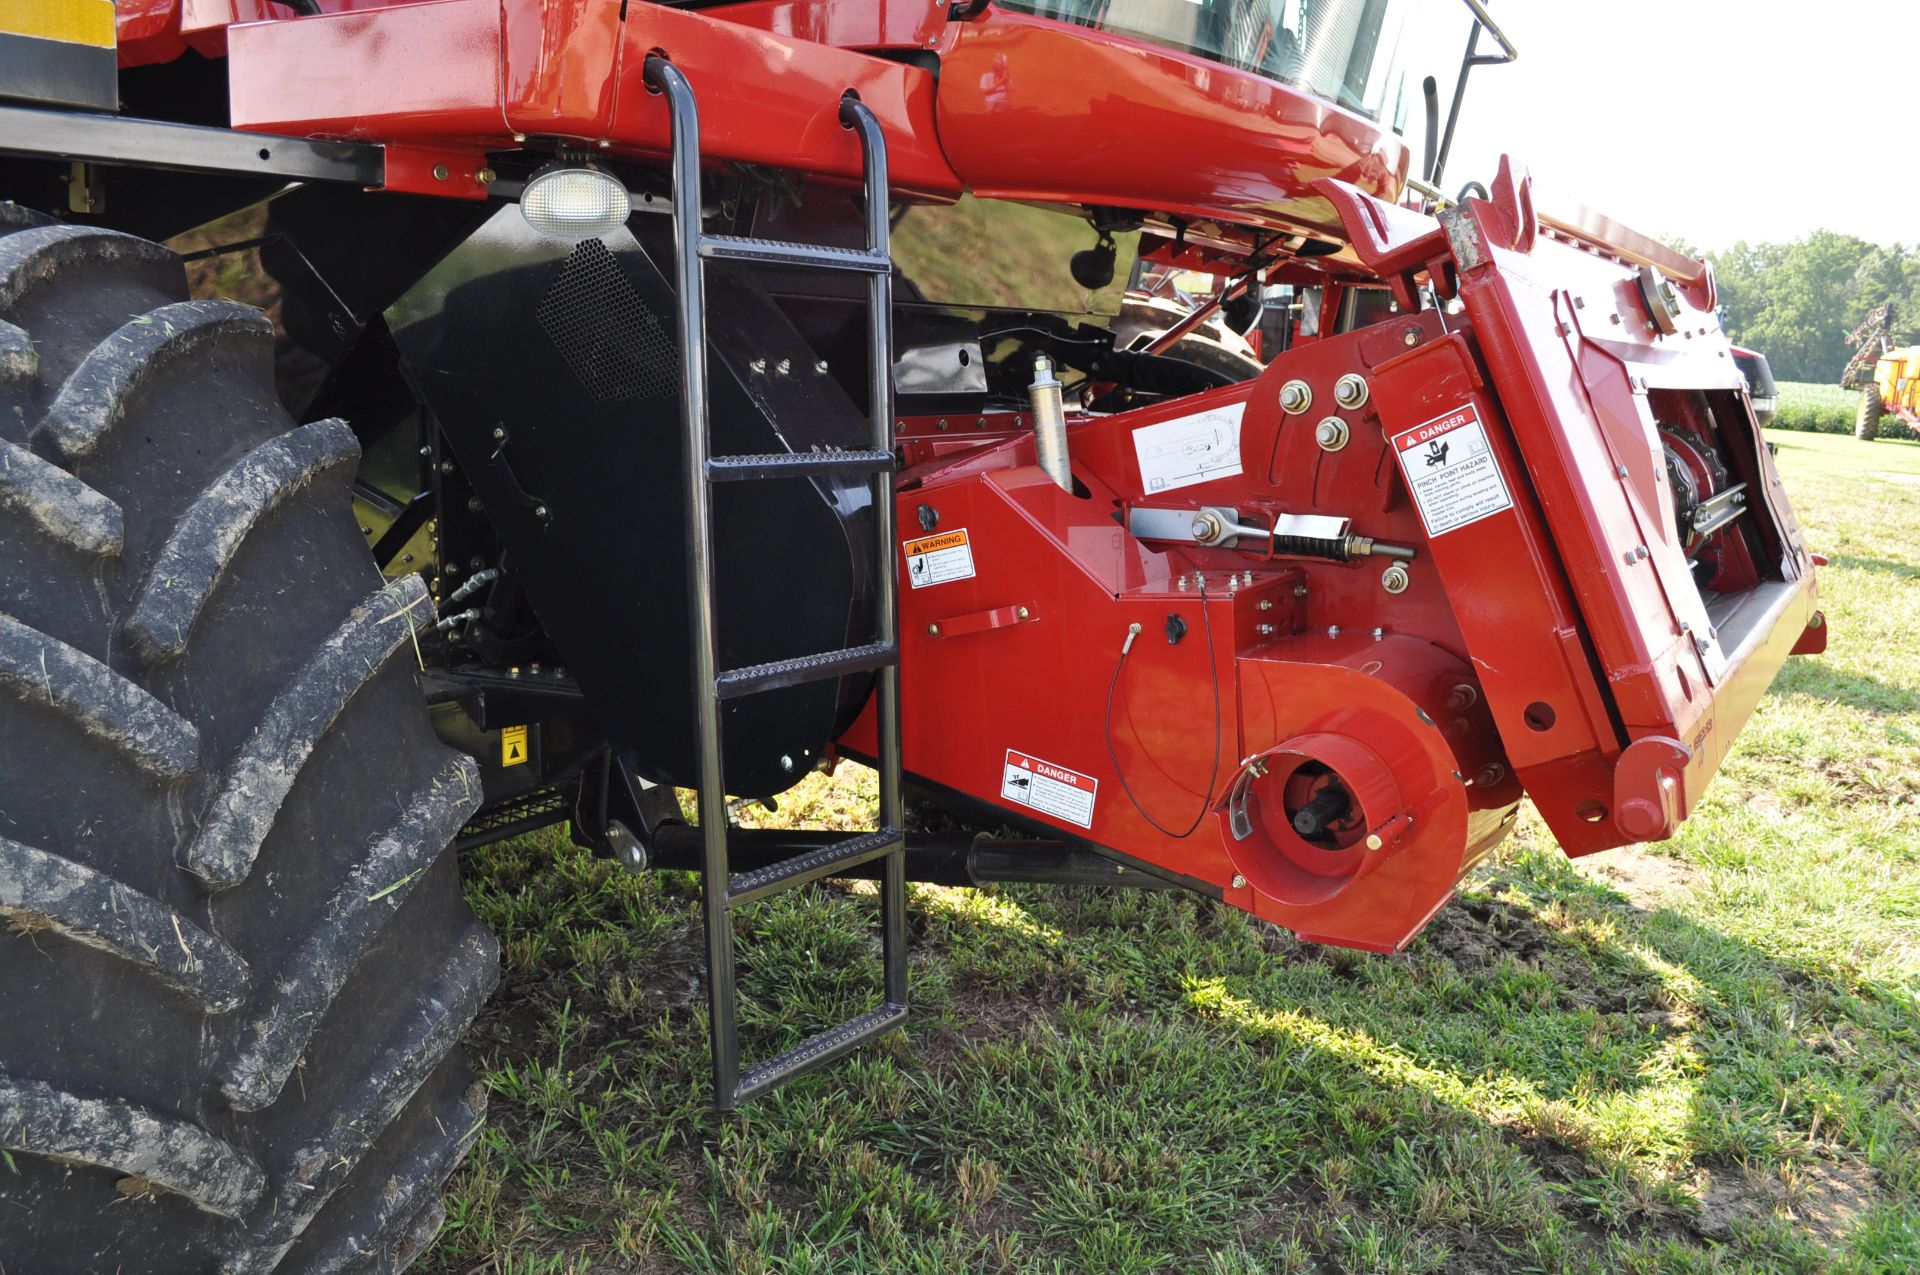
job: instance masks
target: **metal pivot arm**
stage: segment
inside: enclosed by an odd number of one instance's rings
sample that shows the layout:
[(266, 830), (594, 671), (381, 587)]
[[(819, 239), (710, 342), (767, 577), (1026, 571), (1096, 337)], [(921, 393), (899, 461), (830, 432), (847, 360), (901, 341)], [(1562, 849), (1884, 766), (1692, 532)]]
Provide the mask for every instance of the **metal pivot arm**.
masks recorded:
[[(854, 250), (703, 233), (699, 122), (695, 94), (683, 73), (656, 54), (645, 65), (645, 83), (665, 96), (671, 122), (675, 273), (685, 447), (689, 597), (698, 757), (698, 799), (715, 1105), (725, 1111), (791, 1078), (825, 1064), (904, 1021), (907, 1010), (905, 882), (894, 538), (892, 337), (887, 164), (884, 136), (872, 112), (850, 94), (840, 101), (839, 121), (857, 134), (863, 155), (866, 231), (864, 248)], [(799, 455), (711, 456), (710, 449), (704, 262), (715, 259), (853, 272), (867, 278), (871, 438), (867, 450)], [(740, 669), (720, 669), (714, 604), (715, 564), (711, 485), (716, 482), (806, 478), (860, 473), (869, 479), (875, 519), (876, 622), (872, 642), (840, 650), (808, 653)], [(877, 670), (879, 827), (851, 837), (822, 833), (800, 853), (735, 876), (731, 871), (721, 728), (721, 703), (732, 698), (868, 670)], [(884, 983), (883, 1004), (743, 1072), (739, 1054), (731, 914), (734, 907), (875, 861), (880, 864)]]

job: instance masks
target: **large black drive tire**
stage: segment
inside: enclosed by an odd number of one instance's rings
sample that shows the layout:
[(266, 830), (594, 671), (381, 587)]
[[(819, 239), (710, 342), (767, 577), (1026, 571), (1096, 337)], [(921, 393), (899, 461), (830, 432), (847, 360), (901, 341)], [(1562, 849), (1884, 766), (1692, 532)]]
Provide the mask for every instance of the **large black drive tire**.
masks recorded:
[(1877, 383), (1869, 383), (1863, 390), (1857, 416), (1854, 434), (1857, 439), (1868, 441), (1877, 439), (1881, 420), (1884, 413), (1884, 403)]
[(497, 945), (465, 908), (448, 843), (481, 799), (475, 763), (436, 742), (414, 681), (410, 627), (430, 615), (419, 580), (381, 581), (352, 519), (348, 490), (359, 447), (339, 420), (294, 427), (274, 395), (269, 321), (247, 306), (187, 298), (182, 263), (167, 249), (126, 235), (61, 224), (0, 204), (0, 1150), (0, 1268), (9, 1273), (400, 1270), (439, 1229), (442, 1185), (478, 1126), (485, 1099), (455, 1044), (497, 980)]

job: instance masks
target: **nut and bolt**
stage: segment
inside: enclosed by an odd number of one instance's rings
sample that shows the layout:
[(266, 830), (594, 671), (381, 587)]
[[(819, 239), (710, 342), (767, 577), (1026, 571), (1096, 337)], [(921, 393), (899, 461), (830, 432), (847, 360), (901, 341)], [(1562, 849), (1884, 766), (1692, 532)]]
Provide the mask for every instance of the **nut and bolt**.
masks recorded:
[(783, 754), (779, 760), (780, 767), (784, 772), (791, 773), (795, 767), (794, 759), (789, 755)]
[(1326, 634), (1329, 639), (1337, 639), (1341, 633), (1341, 629), (1339, 625), (1328, 626)]
[(1385, 631), (1383, 627), (1376, 627), (1371, 631), (1371, 636), (1374, 641), (1382, 640), (1385, 635)]
[(785, 358), (781, 358), (776, 365), (776, 369), (778, 373), (783, 375), (791, 373), (792, 365), (791, 359)]
[(1016, 618), (1023, 621), (1031, 618), (1031, 614), (1029, 608), (1025, 606), (1019, 606), (1016, 610)]
[(1294, 585), (1292, 590), (1293, 596), (1300, 598), (1304, 598), (1308, 596), (1309, 589), (1304, 583)]
[(1410, 585), (1410, 574), (1402, 563), (1395, 562), (1382, 573), (1381, 584), (1386, 592), (1397, 595), (1405, 592)]
[(1325, 418), (1316, 426), (1315, 439), (1321, 449), (1328, 452), (1337, 452), (1346, 446), (1350, 437), (1349, 426), (1340, 417), (1330, 416)]
[(1272, 599), (1263, 599), (1258, 600), (1256, 605), (1258, 610), (1263, 611), (1269, 611), (1273, 609), (1274, 603)]
[(1403, 332), (1403, 344), (1409, 347), (1417, 345), (1421, 338), (1420, 330), (1416, 327), (1408, 327)]
[(1246, 887), (1247, 881), (1243, 875), (1236, 873), (1231, 880), (1231, 888), (1236, 889), (1242, 889)]
[(1461, 712), (1473, 706), (1478, 701), (1478, 691), (1471, 685), (1463, 683), (1455, 686), (1450, 692), (1446, 702), (1449, 710), (1455, 712)]
[(507, 437), (507, 433), (504, 427), (496, 426), (491, 432), (491, 437), (496, 441), (505, 441)]
[(767, 367), (767, 361), (763, 358), (757, 358), (750, 361), (749, 366), (750, 370), (756, 374), (765, 372)]
[(1265, 623), (1260, 623), (1255, 626), (1256, 633), (1262, 636), (1270, 636), (1276, 632), (1276, 628), (1273, 624)]
[(938, 637), (941, 631), (938, 623), (932, 623), (927, 626), (927, 633), (931, 636)]
[(1279, 394), (1279, 401), (1284, 413), (1297, 414), (1304, 412), (1310, 407), (1312, 400), (1312, 392), (1308, 384), (1301, 380), (1295, 379), (1283, 384)]
[(1501, 782), (1506, 776), (1506, 767), (1501, 762), (1492, 762), (1482, 767), (1476, 774), (1474, 780), (1474, 786), (1481, 787), (1491, 787)]
[(1361, 408), (1369, 399), (1369, 386), (1364, 377), (1356, 373), (1349, 373), (1340, 377), (1336, 382), (1334, 392), (1335, 401), (1342, 407), (1350, 410)]

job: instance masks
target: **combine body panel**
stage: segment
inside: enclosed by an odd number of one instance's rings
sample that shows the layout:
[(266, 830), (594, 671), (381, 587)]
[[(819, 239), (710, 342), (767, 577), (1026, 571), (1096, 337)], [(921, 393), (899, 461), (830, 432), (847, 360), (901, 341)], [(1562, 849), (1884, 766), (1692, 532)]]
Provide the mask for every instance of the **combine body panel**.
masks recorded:
[[(876, 4), (871, 0), (756, 0), (694, 9), (612, 0), (117, 0), (62, 0), (58, 23), (0, 13), (1, 539), (0, 664), (66, 669), (67, 684), (0, 676), (0, 752), (37, 790), (126, 750), (147, 768), (94, 837), (52, 805), (0, 811), (0, 893), (40, 911), (69, 962), (0, 961), (0, 987), (63, 1059), (0, 1043), (0, 1104), (41, 1204), (0, 1213), (0, 1248), (35, 1270), (328, 1264), (345, 1251), (403, 1264), (474, 1121), (450, 1047), (491, 983), (495, 955), (435, 855), (566, 819), (576, 841), (627, 865), (703, 872), (716, 1103), (729, 1109), (906, 1018), (906, 880), (1132, 883), (1199, 890), (1317, 941), (1392, 952), (1416, 935), (1531, 801), (1570, 856), (1674, 835), (1788, 655), (1824, 649), (1813, 563), (1771, 460), (1739, 353), (1718, 328), (1710, 268), (1594, 213), (1552, 203), (1512, 164), (1458, 204), (1420, 180), (1394, 126), (1400, 1)], [(878, 877), (885, 977), (874, 1008), (755, 1065), (735, 1039), (732, 909), (826, 876)], [(181, 1169), (124, 1230), (62, 1227), (161, 1155), (87, 1132), (121, 1115), (180, 1143), (221, 1103), (247, 1174)], [(738, 835), (727, 800), (772, 797), (843, 754), (880, 771), (875, 828)], [(139, 903), (112, 926), (8, 880), (21, 863)], [(197, 1009), (85, 981), (105, 947), (195, 993)], [(1042, 841), (923, 835), (905, 824), (909, 791), (977, 827), (1021, 826)], [(1900, 350), (1877, 373), (1888, 408), (1914, 414), (1920, 383)], [(1221, 286), (1197, 309), (1150, 297), (1153, 280), (1202, 274)], [(86, 989), (131, 1014), (139, 1048), (70, 1022), (109, 1023)], [(312, 1132), (332, 1102), (355, 1102), (350, 1151)], [(404, 1054), (412, 1071), (369, 1090), (356, 1067)], [(156, 916), (204, 955), (153, 957)], [(420, 1166), (398, 1196), (355, 1166)], [(334, 564), (298, 599), (283, 562)], [(297, 1064), (321, 1105), (277, 1096)], [(367, 953), (440, 980), (400, 986)], [(270, 613), (273, 641), (230, 636)], [(400, 678), (418, 660), (428, 714)], [(690, 826), (672, 789), (698, 792)]]
[[(903, 594), (908, 771), (1221, 891), (1227, 900), (1317, 939), (1389, 951), (1405, 943), (1508, 827), (1524, 789), (1571, 855), (1673, 835), (1790, 650), (1819, 649), (1811, 563), (1713, 317), (1709, 282), (1648, 294), (1641, 268), (1573, 239), (1519, 233), (1515, 206), (1476, 202), (1433, 221), (1412, 218), (1350, 189), (1326, 188), (1388, 280), (1425, 270), (1460, 300), (1309, 344), (1274, 359), (1256, 381), (1163, 407), (1081, 421), (1070, 432), (1080, 494), (1046, 481), (1026, 440), (906, 471), (898, 517), (963, 534), (972, 574)], [(1195, 544), (1187, 529), (1207, 510), (1227, 508), (1260, 529), (1302, 516), (1342, 520), (1351, 534), (1416, 549), (1412, 559), (1274, 557), (1263, 534), (1224, 548)], [(1008, 749), (1087, 777), (1095, 800), (1058, 810), (1030, 799), (1005, 767)], [(1293, 822), (1329, 786), (1351, 793), (1347, 817), (1331, 832), (1301, 837)], [(1677, 507), (1672, 457), (1711, 457), (1719, 488)], [(1168, 449), (1225, 456), (1212, 471), (1168, 464)], [(1304, 383), (1314, 405), (1287, 413), (1282, 387)], [(1364, 403), (1339, 405), (1341, 377), (1367, 386)], [(1341, 426), (1331, 451), (1315, 435), (1330, 419)], [(1523, 204), (1525, 180), (1503, 187)]]

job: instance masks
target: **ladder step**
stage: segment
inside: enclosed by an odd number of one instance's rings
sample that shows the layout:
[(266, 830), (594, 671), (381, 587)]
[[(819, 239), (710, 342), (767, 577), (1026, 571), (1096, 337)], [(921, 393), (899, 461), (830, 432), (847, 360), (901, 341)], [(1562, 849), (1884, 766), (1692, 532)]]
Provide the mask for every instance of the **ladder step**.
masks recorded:
[(895, 663), (899, 655), (894, 643), (874, 643), (866, 645), (770, 662), (721, 672), (715, 678), (715, 692), (721, 700), (877, 669)]
[(888, 473), (894, 469), (894, 455), (889, 451), (867, 450), (841, 450), (792, 453), (771, 453), (715, 456), (706, 461), (709, 481), (738, 481), (773, 478)]
[(902, 849), (905, 840), (898, 829), (885, 828), (832, 841), (815, 849), (749, 872), (733, 875), (728, 887), (728, 906), (738, 906), (784, 890), (793, 888)]
[(779, 1084), (837, 1059), (864, 1043), (904, 1023), (908, 1013), (906, 1005), (889, 1003), (880, 1008), (828, 1029), (744, 1073), (732, 1094), (734, 1104), (742, 1103)]
[(746, 237), (719, 235), (702, 235), (699, 241), (698, 253), (702, 258), (744, 261), (880, 274), (890, 274), (892, 265), (889, 255), (867, 250)]

